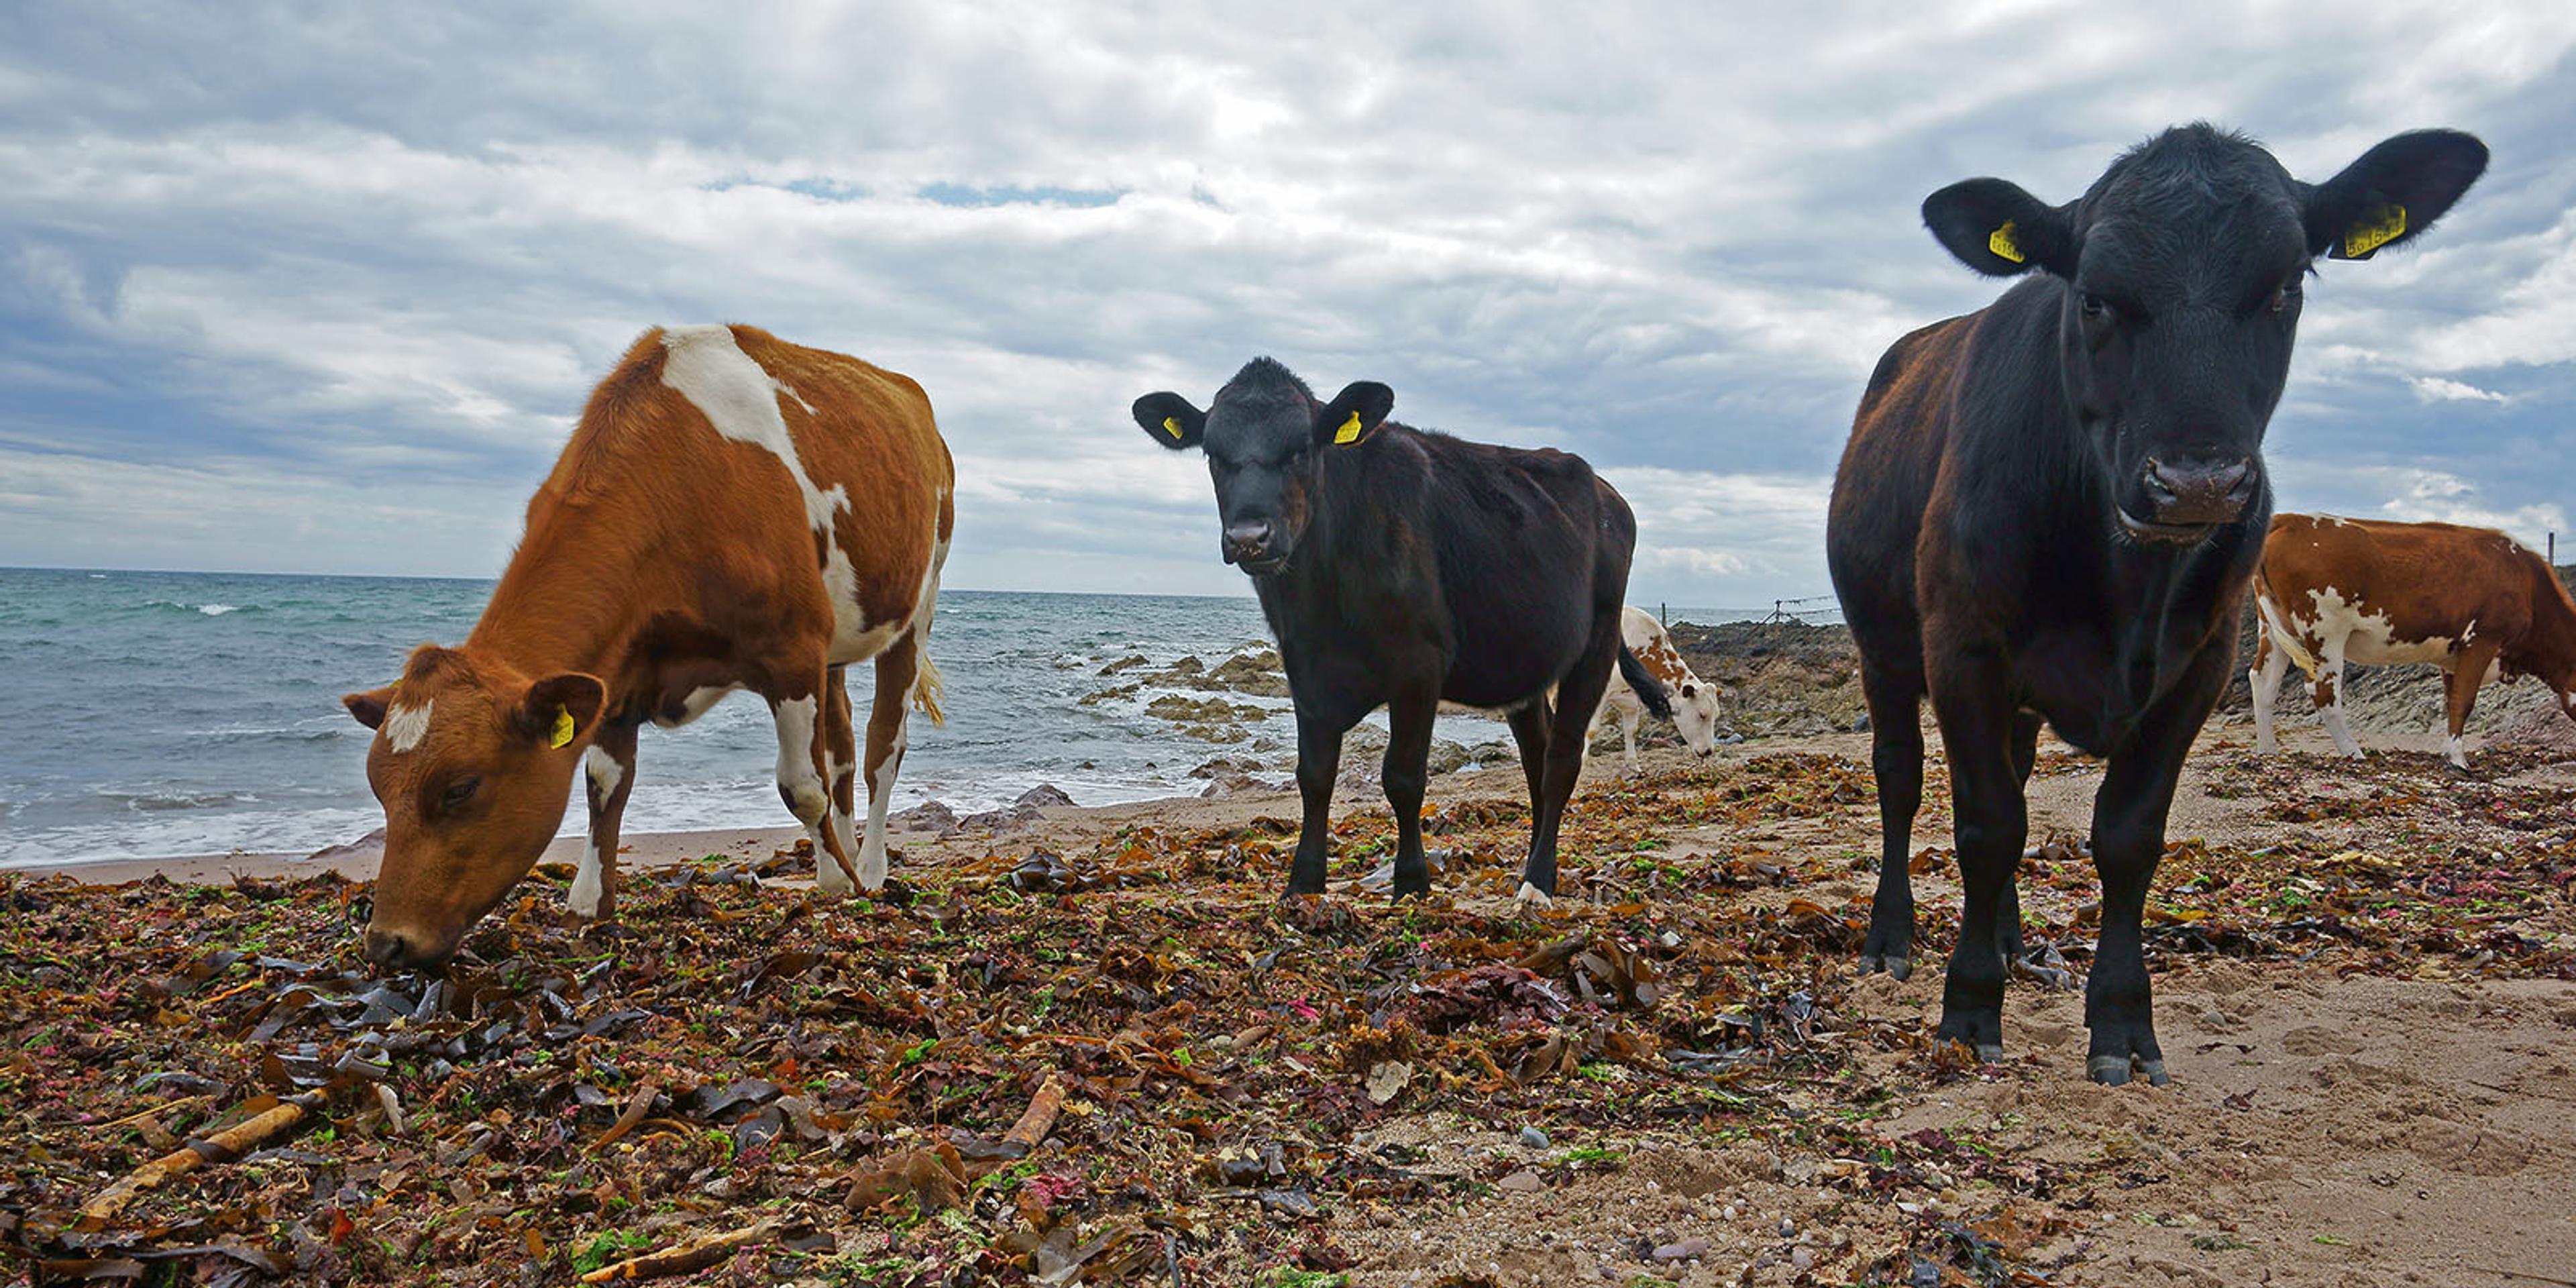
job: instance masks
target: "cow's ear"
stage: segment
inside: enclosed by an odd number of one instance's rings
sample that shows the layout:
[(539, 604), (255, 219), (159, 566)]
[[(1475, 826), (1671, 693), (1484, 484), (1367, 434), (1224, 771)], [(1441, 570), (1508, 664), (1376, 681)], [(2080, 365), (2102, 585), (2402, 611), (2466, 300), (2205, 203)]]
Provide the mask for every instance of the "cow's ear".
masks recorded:
[(1318, 410), (1313, 425), (1318, 446), (1352, 446), (1367, 440), (1384, 422), (1392, 407), (1393, 395), (1391, 388), (1381, 383), (1362, 381), (1349, 384), (1333, 399)]
[(388, 685), (375, 690), (345, 694), (340, 701), (357, 722), (372, 730), (380, 728), (392, 700), (395, 686)]
[(2338, 259), (2367, 259), (2379, 250), (2409, 240), (2436, 221), (2481, 176), (2489, 161), (2488, 147), (2472, 135), (2452, 130), (2421, 130), (2397, 135), (2380, 143), (2328, 181), (2310, 190), (2302, 217), (2311, 253)]
[(519, 735), (549, 749), (563, 749), (591, 732), (604, 703), (604, 686), (599, 679), (584, 673), (565, 673), (532, 682), (520, 700), (513, 722)]
[(1132, 413), (1138, 424), (1157, 442), (1168, 449), (1183, 450), (1201, 445), (1206, 415), (1180, 395), (1170, 392), (1156, 392), (1141, 397), (1132, 404)]
[(2074, 276), (2078, 247), (2069, 208), (2047, 206), (2017, 185), (1997, 178), (1978, 178), (1950, 185), (1927, 197), (1921, 209), (1925, 225), (1947, 250), (1970, 267), (1989, 276), (2014, 276), (2036, 267), (2065, 279)]

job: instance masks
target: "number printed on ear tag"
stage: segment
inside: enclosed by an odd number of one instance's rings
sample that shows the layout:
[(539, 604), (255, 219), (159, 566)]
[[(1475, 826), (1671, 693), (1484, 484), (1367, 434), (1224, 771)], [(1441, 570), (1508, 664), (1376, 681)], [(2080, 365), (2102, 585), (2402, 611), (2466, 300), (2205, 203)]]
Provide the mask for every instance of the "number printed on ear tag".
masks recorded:
[(2017, 264), (2025, 262), (2026, 257), (2018, 247), (2016, 223), (2008, 220), (1990, 234), (1989, 243), (1990, 252), (2001, 258)]

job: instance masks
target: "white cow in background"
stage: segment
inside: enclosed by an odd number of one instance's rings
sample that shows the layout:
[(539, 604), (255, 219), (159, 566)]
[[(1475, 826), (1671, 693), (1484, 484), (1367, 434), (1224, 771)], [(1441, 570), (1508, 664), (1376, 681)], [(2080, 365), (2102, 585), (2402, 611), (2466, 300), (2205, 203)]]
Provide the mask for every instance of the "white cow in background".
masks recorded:
[[(1622, 613), (1622, 642), (1651, 678), (1661, 685), (1672, 719), (1688, 748), (1702, 757), (1713, 754), (1716, 746), (1718, 705), (1727, 691), (1697, 678), (1653, 615), (1630, 605)], [(1623, 668), (1614, 668), (1608, 687), (1587, 734), (1587, 747), (1604, 722), (1615, 714), (1622, 730), (1626, 772), (1633, 776), (1640, 772), (1635, 741), (1638, 727), (1650, 709), (1628, 682)]]

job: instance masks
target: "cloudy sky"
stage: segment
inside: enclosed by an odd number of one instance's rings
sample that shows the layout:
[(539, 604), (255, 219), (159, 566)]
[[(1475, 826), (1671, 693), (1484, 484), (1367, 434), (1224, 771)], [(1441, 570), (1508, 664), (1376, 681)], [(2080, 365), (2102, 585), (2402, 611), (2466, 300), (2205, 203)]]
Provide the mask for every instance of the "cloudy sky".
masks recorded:
[(2416, 251), (2321, 267), (2270, 452), (2284, 508), (2501, 524), (2534, 544), (2576, 509), (2575, 7), (2154, 3), (2123, 19), (2071, 3), (1710, 5), (1381, 5), (819, 4), (269, 5), (35, 4), (0, 8), (0, 564), (491, 575), (591, 383), (647, 324), (739, 320), (907, 371), (929, 388), (961, 472), (953, 587), (1244, 593), (1216, 556), (1214, 505), (1198, 459), (1155, 450), (1126, 416), (1137, 393), (1174, 387), (1202, 402), (1247, 357), (1274, 353), (1327, 392), (1354, 378), (1391, 383), (1401, 420), (1482, 438), (1580, 451), (1630, 496), (1644, 529), (1632, 600), (1712, 606), (1823, 592), (1823, 499), (1862, 381), (1890, 339), (1994, 296), (1919, 228), (1920, 198), (1953, 179), (1996, 173), (2064, 201), (2129, 143), (2193, 117), (2248, 129), (2300, 176), (2320, 181), (2388, 133), (2438, 124), (2474, 130), (2495, 149), (2490, 174)]

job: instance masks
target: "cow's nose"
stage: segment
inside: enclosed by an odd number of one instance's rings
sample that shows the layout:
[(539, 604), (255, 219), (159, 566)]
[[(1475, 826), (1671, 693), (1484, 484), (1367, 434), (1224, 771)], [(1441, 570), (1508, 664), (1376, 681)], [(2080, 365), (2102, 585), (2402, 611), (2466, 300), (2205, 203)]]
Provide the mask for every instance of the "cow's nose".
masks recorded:
[(2254, 493), (2257, 477), (2250, 457), (2221, 462), (2187, 462), (2170, 466), (2152, 457), (2148, 458), (2142, 486), (2155, 508), (2154, 520), (2164, 524), (2195, 525), (2226, 523), (2236, 519)]
[(1230, 524), (1224, 531), (1222, 545), (1225, 562), (1240, 563), (1259, 560), (1267, 556), (1273, 529), (1269, 520)]
[(389, 969), (400, 969), (410, 962), (411, 946), (405, 937), (396, 932), (370, 926), (365, 933), (365, 949), (367, 958), (377, 966)]

